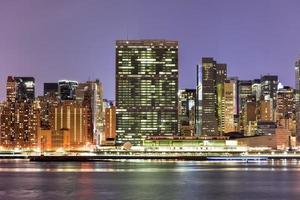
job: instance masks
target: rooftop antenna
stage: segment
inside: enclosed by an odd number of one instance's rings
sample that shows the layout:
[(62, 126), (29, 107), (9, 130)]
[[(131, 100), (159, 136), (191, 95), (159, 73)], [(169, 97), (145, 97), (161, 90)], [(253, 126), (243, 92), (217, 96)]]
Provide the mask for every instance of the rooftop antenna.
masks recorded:
[(127, 13), (127, 18), (124, 20), (126, 20), (125, 23), (125, 27), (126, 37), (126, 41), (128, 41), (128, 22), (130, 10), (130, 4), (128, 1), (126, 7), (127, 5), (127, 11), (126, 15)]

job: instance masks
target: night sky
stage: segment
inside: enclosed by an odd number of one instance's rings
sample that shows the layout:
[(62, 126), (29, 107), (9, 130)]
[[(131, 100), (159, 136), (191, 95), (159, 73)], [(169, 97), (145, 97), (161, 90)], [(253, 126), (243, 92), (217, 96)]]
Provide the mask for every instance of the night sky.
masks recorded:
[(259, 78), (261, 74), (278, 74), (281, 82), (285, 85), (294, 86), (294, 64), (300, 53), (300, 0), (184, 0), (178, 1), (170, 0), (39, 0), (0, 0), (0, 99), (4, 100), (6, 79), (7, 75), (20, 76), (32, 76), (36, 77), (37, 95), (42, 93), (43, 82), (55, 82), (60, 79), (69, 79), (81, 81), (98, 78), (103, 82), (105, 98), (114, 99), (115, 71), (115, 39), (167, 39), (179, 41), (180, 87), (185, 88), (195, 87), (196, 71), (195, 65), (205, 56), (212, 56), (219, 62), (228, 64), (229, 76), (238, 76), (242, 79), (248, 79)]

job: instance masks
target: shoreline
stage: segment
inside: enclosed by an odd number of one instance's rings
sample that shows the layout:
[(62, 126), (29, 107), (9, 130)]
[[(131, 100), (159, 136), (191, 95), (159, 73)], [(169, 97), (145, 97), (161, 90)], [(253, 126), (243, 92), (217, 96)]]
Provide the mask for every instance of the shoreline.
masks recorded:
[(277, 155), (262, 155), (240, 156), (205, 156), (201, 155), (197, 156), (193, 155), (194, 156), (188, 155), (101, 155), (85, 156), (79, 155), (75, 156), (69, 155), (55, 155), (47, 156), (49, 155), (44, 156), (40, 155), (33, 156), (27, 155), (0, 155), (0, 160), (9, 159), (27, 159), (31, 162), (95, 162), (125, 160), (164, 160), (168, 161), (170, 160), (177, 161), (175, 160), (182, 161), (243, 161), (247, 162), (249, 161), (253, 162), (258, 161), (281, 160), (300, 160), (300, 156), (296, 155), (295, 156)]

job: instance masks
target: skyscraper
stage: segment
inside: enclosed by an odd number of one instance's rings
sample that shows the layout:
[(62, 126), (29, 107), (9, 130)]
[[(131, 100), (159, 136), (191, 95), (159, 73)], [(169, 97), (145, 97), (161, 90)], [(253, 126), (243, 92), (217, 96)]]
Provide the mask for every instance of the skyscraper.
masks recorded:
[(197, 77), (196, 80), (196, 92), (195, 109), (195, 116), (196, 120), (195, 129), (195, 136), (200, 136), (202, 132), (202, 97), (202, 88), (203, 90), (202, 83), (202, 69), (200, 65), (197, 65), (196, 68)]
[(254, 79), (252, 82), (252, 95), (255, 96), (256, 100), (257, 103), (261, 98), (261, 80), (259, 79)]
[(278, 76), (276, 75), (265, 75), (261, 77), (261, 94), (263, 97), (263, 99), (269, 99), (271, 100), (272, 108), (272, 117), (274, 121), (275, 117), (275, 113), (277, 98), (278, 80)]
[(111, 103), (110, 107), (105, 108), (105, 124), (104, 128), (105, 136), (105, 142), (108, 143), (114, 143), (116, 135), (116, 107), (112, 104)]
[(178, 94), (179, 104), (179, 117), (178, 122), (179, 120), (179, 125), (180, 135), (185, 136), (194, 136), (195, 134), (195, 106), (196, 94), (196, 90), (194, 89), (185, 89), (183, 90), (179, 90)]
[(295, 135), (296, 130), (295, 127), (295, 97), (294, 90), (290, 87), (286, 86), (278, 90), (277, 95), (276, 119), (277, 123), (291, 131), (292, 135)]
[(75, 100), (76, 98), (75, 92), (78, 85), (78, 83), (77, 81), (67, 80), (60, 80), (58, 83), (58, 90), (59, 96), (61, 100)]
[(32, 102), (35, 98), (35, 79), (32, 77), (15, 77), (14, 79), (16, 80), (17, 84), (17, 99), (20, 100), (32, 100)]
[(244, 118), (246, 114), (247, 110), (245, 107), (249, 98), (252, 94), (252, 81), (250, 80), (239, 80), (238, 83), (238, 107), (240, 131), (242, 131), (243, 132), (246, 127), (244, 127), (245, 125), (245, 120)]
[(271, 121), (273, 120), (272, 107), (272, 101), (270, 100), (260, 100), (259, 105), (257, 117), (259, 121)]
[(9, 102), (14, 102), (16, 101), (17, 91), (17, 84), (13, 77), (12, 76), (8, 76), (6, 86), (6, 101)]
[(48, 95), (49, 94), (57, 96), (58, 94), (58, 83), (44, 83), (44, 95)]
[(3, 106), (1, 116), (1, 121), (0, 144), (4, 147), (9, 149), (20, 148), (24, 149), (27, 148), (32, 148), (36, 147), (37, 143), (37, 133), (39, 125), (39, 110), (37, 105), (35, 102), (19, 101), (14, 103), (7, 103)]
[(222, 128), (223, 128), (222, 132), (226, 133), (231, 132), (233, 132), (237, 130), (235, 126), (234, 119), (234, 117), (237, 113), (237, 101), (236, 86), (237, 88), (236, 81), (234, 80), (226, 80), (224, 84), (224, 98), (223, 102), (224, 106), (222, 106), (224, 111), (223, 110), (222, 123)]
[(224, 105), (225, 96), (224, 87), (225, 81), (227, 78), (227, 65), (225, 64), (218, 64), (217, 62), (216, 67), (216, 76), (217, 94), (217, 103), (218, 121), (218, 132), (221, 136), (224, 132), (224, 126), (225, 104)]
[(51, 118), (55, 117), (54, 116), (53, 110), (52, 107), (57, 105), (59, 103), (59, 99), (54, 95), (50, 93), (48, 93), (44, 96), (41, 96), (37, 97), (37, 100), (39, 104), (40, 112), (40, 128), (43, 130), (50, 130), (52, 121)]
[(121, 144), (128, 141), (135, 145), (141, 145), (143, 139), (149, 136), (172, 136), (177, 134), (178, 130), (177, 118), (178, 110), (178, 99), (177, 95), (178, 89), (178, 41), (154, 40), (132, 40), (128, 41), (120, 40), (116, 42), (116, 102), (117, 112), (116, 110), (117, 119), (116, 123), (117, 129), (117, 143)]
[(13, 77), (9, 76), (7, 80), (7, 86), (6, 84), (7, 94), (7, 102), (3, 105), (1, 114), (0, 125), (0, 142), (3, 147), (10, 148), (31, 148), (36, 147), (37, 143), (37, 133), (39, 125), (39, 110), (37, 102), (34, 101), (34, 78), (30, 77)]
[(218, 129), (217, 100), (217, 96), (216, 91), (217, 93), (216, 82), (216, 62), (212, 59), (214, 58), (202, 58), (202, 134), (205, 135), (218, 135)]
[(89, 125), (90, 123), (89, 131), (91, 135), (92, 139), (90, 140), (97, 144), (100, 144), (101, 137), (104, 133), (104, 118), (103, 97), (103, 90), (102, 83), (98, 80), (94, 80), (96, 81), (88, 81), (85, 83), (79, 83), (77, 88), (75, 92), (76, 96), (76, 100), (78, 101), (87, 107), (90, 114), (89, 117)]
[(248, 97), (248, 96), (252, 95), (252, 81), (250, 80), (239, 80), (238, 83), (238, 96), (239, 112), (241, 113), (247, 101)]
[(227, 68), (226, 64), (218, 64), (213, 58), (207, 57), (202, 59), (202, 133), (200, 134), (211, 136), (217, 136), (221, 133), (219, 131), (220, 119), (220, 115), (222, 111), (222, 105), (223, 85), (227, 77)]
[(246, 136), (252, 136), (256, 134), (257, 118), (256, 120), (257, 105), (256, 100), (252, 99), (254, 98), (249, 98), (249, 99), (244, 106), (243, 113), (243, 121), (241, 122), (243, 129), (245, 137)]
[[(294, 92), (293, 88), (286, 86), (285, 86), (277, 91), (277, 104), (276, 113), (281, 116), (280, 117), (285, 118), (289, 118), (294, 115), (295, 107), (295, 101)], [(279, 116), (275, 118), (279, 119)]]

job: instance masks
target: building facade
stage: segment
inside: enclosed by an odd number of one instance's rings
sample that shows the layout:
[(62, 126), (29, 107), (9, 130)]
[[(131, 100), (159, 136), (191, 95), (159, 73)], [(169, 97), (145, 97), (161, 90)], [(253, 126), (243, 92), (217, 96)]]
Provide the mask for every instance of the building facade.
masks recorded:
[(18, 101), (29, 101), (27, 100), (34, 101), (35, 99), (35, 79), (32, 77), (14, 77), (14, 79), (17, 85), (17, 93), (16, 97)]
[(53, 95), (58, 96), (58, 83), (44, 83), (44, 96), (47, 95), (51, 95), (49, 94)]
[(108, 144), (108, 143), (113, 144), (115, 142), (116, 136), (116, 107), (114, 105), (110, 105), (110, 107), (106, 108), (105, 111), (105, 128), (104, 126), (105, 143)]
[(122, 40), (116, 41), (116, 105), (117, 109), (116, 114), (117, 140), (117, 144), (122, 144), (126, 142), (130, 142), (134, 145), (142, 145), (142, 140), (150, 136), (172, 136), (178, 134), (178, 99), (177, 95), (178, 89), (178, 41), (154, 40), (132, 40), (128, 41)]
[(88, 130), (89, 126), (88, 122), (88, 108), (80, 103), (73, 101), (63, 101), (56, 106), (52, 108), (53, 110), (54, 117), (52, 118), (53, 122), (51, 124), (52, 136), (51, 134), (52, 140), (52, 149), (62, 148), (62, 147), (68, 150), (74, 150), (85, 147), (87, 145), (91, 144)]
[(179, 116), (178, 120), (179, 122), (179, 127), (180, 135), (183, 136), (195, 136), (195, 108), (196, 94), (196, 90), (194, 89), (182, 89), (184, 90), (179, 90), (178, 94), (179, 106), (178, 112)]
[(78, 82), (77, 81), (67, 80), (59, 80), (58, 83), (58, 92), (60, 100), (74, 100), (76, 99), (76, 95), (75, 93), (78, 86)]
[(34, 85), (34, 77), (14, 77), (10, 76), (7, 78), (6, 91), (6, 97), (7, 101), (2, 105), (1, 117), (0, 122), (0, 144), (5, 148), (19, 148), (23, 149), (34, 148), (37, 146), (37, 133), (39, 125), (39, 108), (38, 104), (35, 100)]
[(286, 86), (278, 90), (277, 95), (276, 120), (277, 124), (289, 130), (294, 137), (296, 133), (295, 108), (296, 110), (295, 103), (295, 93), (293, 88)]
[(237, 95), (236, 93), (237, 89), (236, 81), (232, 80), (227, 80), (229, 81), (225, 81), (224, 86), (224, 97), (223, 104), (222, 121), (222, 132), (226, 133), (238, 131), (236, 125), (234, 121), (234, 118), (237, 113)]
[(220, 131), (221, 122), (223, 93), (224, 83), (227, 78), (227, 68), (226, 64), (218, 64), (213, 58), (209, 57), (204, 57), (206, 58), (202, 58), (202, 131), (201, 135), (214, 136), (219, 136), (221, 132)]
[(75, 92), (76, 98), (77, 101), (81, 103), (88, 108), (89, 116), (89, 132), (91, 135), (91, 142), (92, 140), (94, 145), (95, 144), (100, 145), (101, 138), (104, 133), (104, 116), (103, 95), (103, 90), (102, 83), (98, 80), (94, 80), (96, 81), (88, 81), (85, 83), (79, 83), (77, 87)]
[(244, 123), (243, 122), (245, 121), (244, 118), (246, 114), (245, 111), (246, 111), (245, 107), (249, 98), (252, 94), (252, 81), (250, 80), (239, 80), (238, 83), (238, 107), (239, 121), (240, 131), (243, 132), (245, 131), (246, 127), (244, 127)]

